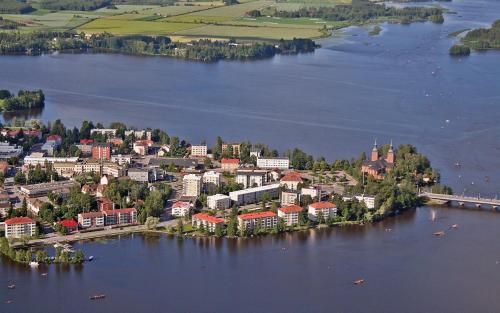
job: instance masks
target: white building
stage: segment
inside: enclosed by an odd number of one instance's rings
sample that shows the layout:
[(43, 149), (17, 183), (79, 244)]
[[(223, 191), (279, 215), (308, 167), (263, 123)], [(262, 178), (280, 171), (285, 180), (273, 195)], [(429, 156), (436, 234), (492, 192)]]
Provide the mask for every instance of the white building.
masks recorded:
[(209, 196), (207, 198), (207, 204), (210, 209), (218, 210), (227, 209), (231, 206), (231, 199), (229, 196), (221, 194), (215, 194), (217, 195)]
[(321, 215), (325, 221), (328, 217), (332, 217), (335, 216), (337, 212), (337, 208), (335, 204), (330, 202), (324, 201), (320, 202), (316, 202), (309, 205), (308, 210), (308, 216), (310, 220), (314, 221), (318, 221), (319, 216)]
[(219, 187), (220, 185), (220, 178), (221, 174), (214, 171), (208, 171), (210, 172), (205, 172), (203, 175), (202, 182), (203, 180), (203, 186), (205, 190), (210, 190), (208, 189)]
[(5, 238), (14, 238), (31, 237), (36, 234), (36, 223), (31, 219), (27, 217), (15, 217), (5, 221)]
[(13, 157), (19, 157), (23, 152), (23, 148), (15, 145), (11, 145), (7, 142), (0, 142), (0, 159), (7, 159)]
[(298, 224), (299, 222), (299, 216), (302, 210), (303, 210), (302, 207), (296, 205), (292, 205), (290, 206), (286, 206), (278, 209), (278, 217), (284, 220), (285, 224), (288, 226), (293, 226)]
[(230, 192), (229, 195), (232, 201), (234, 201), (237, 205), (241, 205), (245, 204), (254, 203), (261, 201), (262, 197), (265, 193), (269, 194), (271, 198), (276, 198), (279, 196), (279, 192), (280, 184), (271, 184), (273, 185), (268, 185)]
[(293, 190), (297, 190), (299, 186), (300, 183), (302, 183), (302, 179), (300, 173), (292, 172), (290, 172), (282, 177), (280, 181), (280, 185), (285, 187), (285, 188)]
[(89, 212), (87, 213), (82, 213), (78, 214), (78, 223), (81, 228), (99, 227), (103, 227), (105, 224), (105, 220), (104, 213), (102, 212)]
[(282, 190), (281, 195), (281, 205), (284, 206), (290, 205), (299, 204), (301, 200), (301, 195), (299, 191), (295, 190)]
[(343, 197), (343, 199), (344, 201), (351, 200), (354, 198), (358, 200), (359, 202), (363, 202), (369, 210), (370, 209), (374, 209), (375, 207), (375, 197), (371, 196), (361, 195), (357, 195), (359, 196), (349, 197)]
[(106, 135), (113, 138), (117, 136), (116, 135), (117, 130), (115, 129), (100, 129), (94, 128), (96, 129), (91, 129), (90, 133), (91, 135), (95, 134)]
[(130, 164), (132, 159), (132, 156), (130, 155), (125, 155), (119, 154), (117, 155), (112, 155), (111, 158), (111, 162), (116, 163), (120, 165)]
[(306, 196), (307, 195), (311, 197), (313, 199), (317, 199), (317, 201), (321, 200), (322, 197), (321, 190), (319, 187), (305, 187), (307, 188), (302, 188), (301, 191), (302, 197)]
[(242, 184), (244, 189), (252, 187), (256, 187), (263, 186), (267, 181), (267, 171), (265, 170), (256, 170), (250, 169), (252, 170), (246, 169), (248, 170), (237, 170), (236, 175), (236, 181), (238, 184)]
[(181, 201), (177, 201), (173, 204), (172, 208), (171, 215), (175, 217), (184, 217), (189, 215), (191, 208), (191, 204), (188, 202)]
[(191, 156), (196, 157), (205, 157), (207, 156), (207, 152), (208, 150), (207, 145), (192, 145), (191, 148)]
[(198, 228), (202, 227), (201, 226), (201, 225), (210, 232), (215, 232), (216, 227), (218, 224), (222, 228), (224, 224), (224, 220), (204, 213), (199, 213), (192, 216), (192, 226)]
[(202, 186), (202, 177), (194, 174), (188, 174), (183, 177), (183, 196), (192, 197), (196, 197), (200, 195)]
[(275, 213), (268, 211), (264, 212), (243, 214), (238, 216), (238, 225), (239, 229), (252, 230), (257, 223), (263, 229), (269, 229), (275, 227), (278, 221), (278, 217)]
[(142, 139), (151, 140), (152, 134), (152, 132), (147, 130), (126, 130), (123, 134), (127, 137), (133, 134), (135, 139)]
[(31, 165), (35, 166), (39, 164), (43, 167), (44, 166), (46, 162), (51, 164), (56, 163), (66, 162), (77, 163), (78, 161), (78, 157), (45, 157), (39, 153), (33, 153), (30, 155), (25, 157), (24, 160), (24, 165)]
[(257, 167), (267, 169), (289, 169), (290, 163), (289, 159), (285, 157), (259, 157), (257, 160)]

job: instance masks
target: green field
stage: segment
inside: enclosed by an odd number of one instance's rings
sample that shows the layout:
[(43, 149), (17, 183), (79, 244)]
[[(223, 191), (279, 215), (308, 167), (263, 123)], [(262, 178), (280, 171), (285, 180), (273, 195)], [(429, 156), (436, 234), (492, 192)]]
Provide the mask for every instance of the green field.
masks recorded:
[[(316, 19), (301, 18), (297, 19), (263, 17), (255, 18), (244, 17), (246, 13), (252, 10), (272, 9), (291, 10), (296, 10), (304, 6), (334, 5), (341, 3), (348, 3), (352, 0), (292, 0), (275, 2), (277, 0), (243, 0), (237, 5), (225, 6), (222, 1), (185, 1), (178, 2), (175, 6), (141, 5), (117, 5), (115, 9), (102, 8), (95, 11), (68, 11), (52, 12), (45, 10), (38, 10), (26, 15), (0, 15), (4, 18), (22, 23), (21, 31), (46, 30), (75, 30), (87, 33), (97, 33), (108, 32), (118, 35), (134, 34), (157, 35), (169, 35), (175, 38), (184, 36), (190, 38), (225, 38), (268, 39), (317, 38), (325, 35), (324, 26), (333, 29), (345, 26), (342, 22), (328, 22)], [(37, 3), (32, 4), (37, 9)]]

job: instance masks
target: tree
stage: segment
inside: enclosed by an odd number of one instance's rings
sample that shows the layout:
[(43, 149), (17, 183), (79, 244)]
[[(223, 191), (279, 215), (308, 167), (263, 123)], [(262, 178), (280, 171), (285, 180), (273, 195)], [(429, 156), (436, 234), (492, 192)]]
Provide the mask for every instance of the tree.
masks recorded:
[(220, 238), (223, 236), (223, 229), (221, 223), (217, 223), (215, 226), (215, 230), (214, 233), (215, 237)]
[(79, 264), (79, 263), (83, 263), (85, 259), (82, 250), (77, 250), (75, 253), (73, 260), (73, 262)]
[(286, 229), (286, 225), (284, 219), (280, 218), (279, 218), (277, 223), (275, 227), (275, 232), (278, 233), (283, 233)]
[(262, 195), (261, 202), (262, 200), (262, 209), (265, 210), (266, 208), (267, 203), (271, 200), (271, 197), (269, 193), (268, 192), (264, 192)]
[(159, 222), (159, 218), (157, 217), (150, 216), (146, 218), (145, 225), (148, 230), (156, 228), (156, 227)]
[(182, 219), (179, 219), (177, 223), (177, 227), (176, 230), (178, 235), (181, 236), (183, 234), (184, 228)]

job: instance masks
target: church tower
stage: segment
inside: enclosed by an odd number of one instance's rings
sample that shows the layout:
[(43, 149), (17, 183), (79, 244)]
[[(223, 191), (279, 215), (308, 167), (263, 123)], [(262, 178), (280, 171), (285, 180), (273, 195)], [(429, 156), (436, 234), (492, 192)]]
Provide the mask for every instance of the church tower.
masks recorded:
[(371, 161), (377, 161), (379, 158), (379, 153), (377, 145), (377, 142), (375, 138), (375, 142), (371, 153)]
[(387, 153), (386, 163), (393, 164), (395, 161), (395, 154), (393, 148), (392, 140), (391, 139), (390, 147)]

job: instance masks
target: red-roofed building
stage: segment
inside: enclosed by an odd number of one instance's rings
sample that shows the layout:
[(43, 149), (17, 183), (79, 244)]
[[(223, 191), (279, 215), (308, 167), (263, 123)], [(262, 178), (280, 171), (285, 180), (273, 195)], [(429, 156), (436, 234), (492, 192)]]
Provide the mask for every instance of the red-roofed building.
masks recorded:
[(221, 167), (222, 171), (227, 172), (234, 172), (239, 168), (240, 160), (235, 158), (223, 158), (221, 161)]
[(84, 145), (88, 145), (94, 143), (94, 140), (92, 139), (81, 139), (80, 142), (80, 144)]
[(49, 135), (46, 140), (46, 142), (51, 142), (57, 145), (60, 145), (61, 144), (62, 140), (61, 136), (57, 135)]
[(109, 143), (114, 146), (118, 146), (123, 144), (124, 141), (122, 139), (118, 138), (111, 138), (107, 140), (107, 143)]
[(139, 140), (134, 142), (133, 147), (134, 152), (135, 152), (140, 155), (147, 155), (149, 152), (149, 148), (155, 143), (151, 140)]
[(65, 229), (67, 233), (71, 233), (78, 230), (78, 224), (75, 220), (71, 219), (66, 219), (58, 222), (56, 223), (61, 226)]
[(297, 205), (292, 205), (290, 206), (282, 207), (278, 209), (278, 217), (282, 218), (287, 226), (291, 226), (296, 225), (299, 223), (299, 218), (300, 212), (302, 212), (303, 208)]
[(86, 213), (82, 213), (78, 214), (78, 223), (81, 228), (99, 227), (103, 227), (105, 225), (105, 221), (103, 212), (90, 212)]
[(175, 201), (172, 206), (171, 215), (175, 217), (183, 217), (189, 215), (192, 206), (190, 202), (182, 201)]
[(225, 220), (203, 213), (199, 213), (192, 216), (192, 226), (199, 228), (201, 225), (210, 232), (214, 232), (216, 227), (216, 225), (220, 225), (222, 228)]
[(31, 218), (25, 217), (15, 217), (5, 221), (5, 238), (14, 238), (31, 237), (35, 235), (36, 231), (36, 224)]
[(244, 229), (249, 230), (253, 229), (256, 224), (259, 223), (262, 229), (269, 229), (275, 227), (278, 221), (278, 217), (275, 213), (268, 211), (264, 212), (252, 213), (243, 214), (238, 216), (238, 221), (239, 229)]
[(16, 137), (22, 133), (23, 136), (31, 136), (35, 137), (39, 139), (42, 139), (42, 132), (38, 130), (4, 130), (6, 129), (2, 130), (2, 135), (6, 136), (7, 137), (15, 138)]
[(321, 216), (324, 220), (325, 220), (330, 217), (334, 217), (337, 213), (337, 208), (335, 204), (330, 202), (324, 201), (320, 201), (322, 202), (316, 202), (309, 205), (308, 210), (308, 215), (310, 220), (314, 221), (318, 221)]
[(114, 225), (129, 224), (133, 224), (137, 223), (137, 210), (134, 208), (126, 208), (122, 209), (108, 210), (102, 211), (105, 217), (105, 225)]
[(107, 198), (99, 198), (98, 200), (97, 198), (97, 203), (99, 211), (112, 210), (115, 208), (115, 204), (110, 200)]
[(280, 183), (280, 185), (285, 187), (286, 189), (297, 190), (298, 188), (299, 183), (302, 183), (302, 179), (300, 173), (294, 172), (290, 172), (281, 178)]

